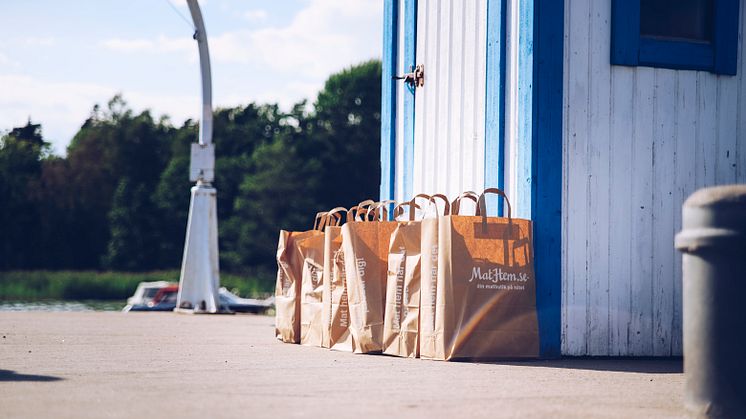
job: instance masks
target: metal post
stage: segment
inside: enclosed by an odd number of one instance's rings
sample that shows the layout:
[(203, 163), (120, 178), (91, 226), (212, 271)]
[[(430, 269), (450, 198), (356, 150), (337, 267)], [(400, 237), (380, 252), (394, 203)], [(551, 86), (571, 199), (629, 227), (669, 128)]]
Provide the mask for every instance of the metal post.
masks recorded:
[(683, 329), (685, 385), (685, 401), (687, 409), (697, 418), (746, 418), (746, 363), (743, 358), (746, 351), (746, 312), (743, 308), (746, 294), (746, 185), (731, 185), (701, 189), (690, 196), (683, 206), (683, 230), (676, 236), (675, 247), (683, 253)]
[(202, 116), (200, 124), (199, 144), (203, 146), (211, 145), (212, 139), (212, 125), (213, 127), (212, 104), (211, 71), (207, 36), (202, 15), (197, 0), (187, 0), (189, 8), (196, 30), (194, 34), (194, 38), (198, 44), (200, 63), (202, 94)]
[(211, 186), (214, 175), (214, 147), (212, 143), (212, 105), (211, 76), (207, 36), (201, 12), (197, 0), (186, 0), (196, 29), (194, 37), (198, 44), (199, 51), (202, 89), (202, 117), (200, 124), (199, 143), (192, 143), (190, 167), (190, 181), (196, 181), (196, 185), (191, 189), (191, 198), (185, 244), (180, 277), (180, 283), (176, 311), (194, 313), (215, 313), (221, 311), (219, 299), (219, 266), (217, 231), (216, 189)]

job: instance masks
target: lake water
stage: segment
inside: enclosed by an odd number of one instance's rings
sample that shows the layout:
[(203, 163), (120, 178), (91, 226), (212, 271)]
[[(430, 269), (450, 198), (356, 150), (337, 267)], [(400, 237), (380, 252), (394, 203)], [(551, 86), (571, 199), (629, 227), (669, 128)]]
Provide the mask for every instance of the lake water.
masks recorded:
[(126, 302), (114, 301), (88, 300), (78, 301), (64, 301), (52, 300), (30, 301), (0, 301), (0, 312), (36, 311), (59, 312), (74, 312), (97, 311), (120, 311), (125, 306)]

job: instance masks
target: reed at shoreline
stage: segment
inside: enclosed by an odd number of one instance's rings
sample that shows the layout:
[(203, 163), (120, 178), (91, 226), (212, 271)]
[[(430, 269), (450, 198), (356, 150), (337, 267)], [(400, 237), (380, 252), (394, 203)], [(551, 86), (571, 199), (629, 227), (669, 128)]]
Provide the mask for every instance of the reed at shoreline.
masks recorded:
[[(160, 281), (179, 282), (179, 270), (145, 272), (89, 271), (56, 271), (34, 270), (32, 271), (8, 271), (0, 272), (0, 300), (123, 300), (132, 295), (139, 283), (145, 281)], [(256, 277), (221, 273), (221, 285), (243, 297), (261, 297), (271, 293), (273, 283), (268, 280), (262, 280)]]

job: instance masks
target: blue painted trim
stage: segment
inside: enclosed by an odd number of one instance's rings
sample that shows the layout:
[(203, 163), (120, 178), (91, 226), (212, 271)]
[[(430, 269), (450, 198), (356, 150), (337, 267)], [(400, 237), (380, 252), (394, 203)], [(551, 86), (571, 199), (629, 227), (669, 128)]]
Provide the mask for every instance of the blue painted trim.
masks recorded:
[(532, 134), (533, 130), (532, 121), (533, 112), (534, 56), (534, 34), (535, 4), (539, 0), (519, 0), (519, 15), (517, 68), (518, 72), (517, 77), (517, 110), (518, 118), (514, 153), (515, 153), (516, 166), (514, 170), (517, 181), (516, 190), (511, 196), (515, 217), (532, 219), (532, 195), (533, 181), (531, 168), (533, 159)]
[(738, 41), (738, 32), (740, 11), (739, 6), (739, 0), (716, 0), (714, 34), (714, 47), (715, 51), (714, 64), (714, 72), (718, 74), (737, 75)]
[(727, 75), (736, 75), (737, 70), (739, 7), (739, 0), (715, 0), (714, 6), (713, 43), (707, 43), (667, 40), (642, 36), (640, 34), (640, 1), (613, 0), (612, 13), (611, 64), (634, 66), (644, 66), (685, 70), (700, 70)]
[(541, 353), (543, 357), (552, 358), (561, 356), (561, 280), (562, 178), (562, 137), (564, 14), (564, 0), (535, 0), (533, 98), (533, 119), (531, 176), (534, 180), (532, 184), (531, 209), (534, 225), (534, 252)]
[(382, 67), (381, 143), (381, 150), (380, 154), (381, 162), (380, 200), (394, 199), (395, 176), (396, 136), (395, 128), (396, 120), (396, 82), (393, 78), (396, 74), (397, 55), (398, 13), (398, 0), (384, 0), (384, 15)]
[(713, 69), (714, 57), (714, 51), (712, 45), (708, 44), (654, 39), (643, 37), (639, 41), (639, 58), (638, 65), (676, 69), (691, 70), (702, 70), (707, 71)]
[[(404, 89), (403, 106), (403, 171), (403, 196), (405, 200), (410, 199), (413, 195), (414, 150), (415, 126), (415, 92), (416, 88), (406, 83), (400, 82), (399, 87)], [(416, 32), (417, 10), (417, 0), (404, 0), (404, 21), (403, 25), (404, 44), (403, 59), (404, 68), (407, 72), (413, 71), (416, 64)]]
[(631, 66), (637, 66), (639, 63), (638, 55), (639, 45), (640, 21), (640, 2), (631, 0), (612, 0), (611, 50), (611, 64)]
[[(497, 187), (504, 190), (504, 140), (505, 114), (506, 44), (506, 30), (507, 0), (487, 0), (487, 35), (486, 58), (485, 145), (485, 159), (484, 163), (485, 173), (485, 187)], [(487, 208), (497, 208), (497, 215), (502, 216), (504, 203), (495, 196), (489, 195)]]

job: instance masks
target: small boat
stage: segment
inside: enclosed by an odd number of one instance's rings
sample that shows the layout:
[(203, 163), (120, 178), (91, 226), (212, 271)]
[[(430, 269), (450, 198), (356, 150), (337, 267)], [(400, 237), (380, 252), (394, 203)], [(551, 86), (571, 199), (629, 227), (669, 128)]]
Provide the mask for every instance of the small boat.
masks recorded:
[(141, 282), (132, 297), (128, 298), (127, 305), (121, 310), (125, 312), (134, 311), (171, 311), (175, 308), (179, 288), (178, 284), (165, 281), (157, 281), (155, 282)]
[(251, 313), (258, 314), (265, 313), (270, 308), (274, 306), (274, 295), (266, 299), (260, 299), (242, 298), (232, 293), (224, 287), (219, 288), (219, 295), (220, 305), (230, 311), (238, 313)]
[(140, 282), (137, 287), (133, 295), (127, 299), (127, 304), (123, 310), (124, 312), (129, 311), (136, 306), (145, 306), (149, 304), (151, 305), (159, 291), (170, 286), (176, 286), (178, 290), (178, 284), (165, 281), (154, 281), (152, 282)]
[[(161, 311), (173, 311), (176, 307), (178, 293), (179, 287), (177, 283), (172, 283), (164, 281), (157, 281), (155, 282), (141, 282), (132, 297), (128, 298), (127, 305), (123, 308), (122, 312)], [(250, 313), (259, 314), (264, 313), (274, 306), (274, 297), (270, 297), (266, 299), (260, 299), (242, 298), (231, 292), (224, 287), (219, 288), (219, 296), (221, 311), (239, 313)]]

